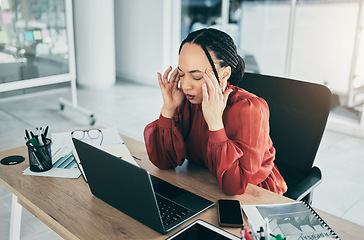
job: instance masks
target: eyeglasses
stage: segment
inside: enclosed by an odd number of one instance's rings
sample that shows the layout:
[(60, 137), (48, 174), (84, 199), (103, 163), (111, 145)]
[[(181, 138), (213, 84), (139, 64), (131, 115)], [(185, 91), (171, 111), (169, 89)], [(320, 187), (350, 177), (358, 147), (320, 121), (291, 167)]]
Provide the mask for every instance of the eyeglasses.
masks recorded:
[(87, 136), (90, 137), (88, 138), (94, 140), (99, 138), (101, 139), (99, 145), (101, 145), (103, 141), (103, 134), (101, 130), (99, 129), (92, 129), (88, 130), (75, 130), (71, 132), (71, 136), (76, 139), (81, 140), (85, 138), (87, 132)]

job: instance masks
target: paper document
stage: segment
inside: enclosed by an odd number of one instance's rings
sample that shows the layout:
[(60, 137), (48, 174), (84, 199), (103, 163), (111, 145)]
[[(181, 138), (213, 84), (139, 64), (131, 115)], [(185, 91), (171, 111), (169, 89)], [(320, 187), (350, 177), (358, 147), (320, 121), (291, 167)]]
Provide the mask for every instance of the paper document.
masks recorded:
[(139, 166), (134, 159), (125, 145), (126, 144), (112, 144), (110, 145), (102, 145), (98, 147), (108, 153), (109, 153), (122, 159), (139, 167)]
[(339, 238), (335, 232), (330, 228), (311, 206), (303, 202), (296, 201), (296, 202), (277, 204), (255, 205), (242, 205), (242, 208), (247, 217), (248, 221), (254, 229), (260, 229), (265, 223), (264, 219), (266, 218), (270, 229), (273, 235), (282, 234), (288, 240), (298, 240), (311, 239), (309, 240), (328, 238), (333, 239)]

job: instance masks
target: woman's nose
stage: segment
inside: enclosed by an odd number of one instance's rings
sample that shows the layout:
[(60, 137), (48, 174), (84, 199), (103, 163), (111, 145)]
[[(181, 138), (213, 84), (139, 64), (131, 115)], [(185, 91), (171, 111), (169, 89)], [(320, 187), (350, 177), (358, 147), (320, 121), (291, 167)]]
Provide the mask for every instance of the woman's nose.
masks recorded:
[(182, 89), (187, 90), (193, 89), (192, 88), (192, 82), (188, 77), (184, 77), (181, 81), (181, 85)]

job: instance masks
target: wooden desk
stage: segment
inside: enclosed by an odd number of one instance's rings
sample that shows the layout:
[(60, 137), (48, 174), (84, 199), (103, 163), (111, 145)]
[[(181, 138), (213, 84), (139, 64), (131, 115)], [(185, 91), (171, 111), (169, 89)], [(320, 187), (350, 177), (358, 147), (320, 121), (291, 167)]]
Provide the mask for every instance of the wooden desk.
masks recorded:
[[(211, 208), (166, 235), (162, 235), (158, 233), (93, 196), (82, 177), (75, 179), (53, 178), (22, 175), (23, 170), (28, 167), (28, 156), (25, 146), (5, 151), (0, 153), (0, 159), (12, 155), (22, 155), (27, 159), (21, 164), (10, 166), (0, 165), (0, 183), (17, 196), (20, 204), (62, 237), (68, 239), (164, 239), (196, 219), (202, 219), (218, 226), (216, 206)], [(292, 200), (255, 186), (249, 185), (245, 194), (238, 196), (228, 196), (222, 193), (216, 181), (207, 169), (190, 164), (186, 164), (174, 170), (160, 170), (153, 166), (148, 159), (145, 148), (143, 143), (122, 135), (124, 141), (132, 154), (142, 160), (137, 162), (142, 167), (146, 169), (152, 174), (215, 202), (220, 198), (229, 199), (238, 199), (241, 204), (257, 204), (280, 203), (288, 202)], [(359, 236), (364, 236), (364, 228), (348, 221), (319, 211), (321, 215), (342, 239), (355, 239)], [(224, 228), (234, 234), (239, 236), (239, 229), (231, 228)]]

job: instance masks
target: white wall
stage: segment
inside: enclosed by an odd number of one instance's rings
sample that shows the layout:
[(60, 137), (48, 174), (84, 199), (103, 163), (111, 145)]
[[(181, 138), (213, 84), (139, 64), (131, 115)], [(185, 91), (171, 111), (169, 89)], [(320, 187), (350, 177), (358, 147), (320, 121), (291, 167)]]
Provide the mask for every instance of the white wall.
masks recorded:
[(158, 85), (157, 78), (157, 71), (162, 71), (163, 45), (163, 0), (115, 0), (115, 34), (116, 56), (116, 73), (119, 78), (156, 86)]
[(114, 25), (114, 17), (113, 13), (114, 5), (114, 0), (107, 0), (95, 2), (91, 4), (88, 0), (78, 0), (74, 2), (74, 9), (75, 41), (77, 61), (77, 84), (82, 87), (91, 88), (107, 88), (112, 86), (115, 82), (115, 48)]

